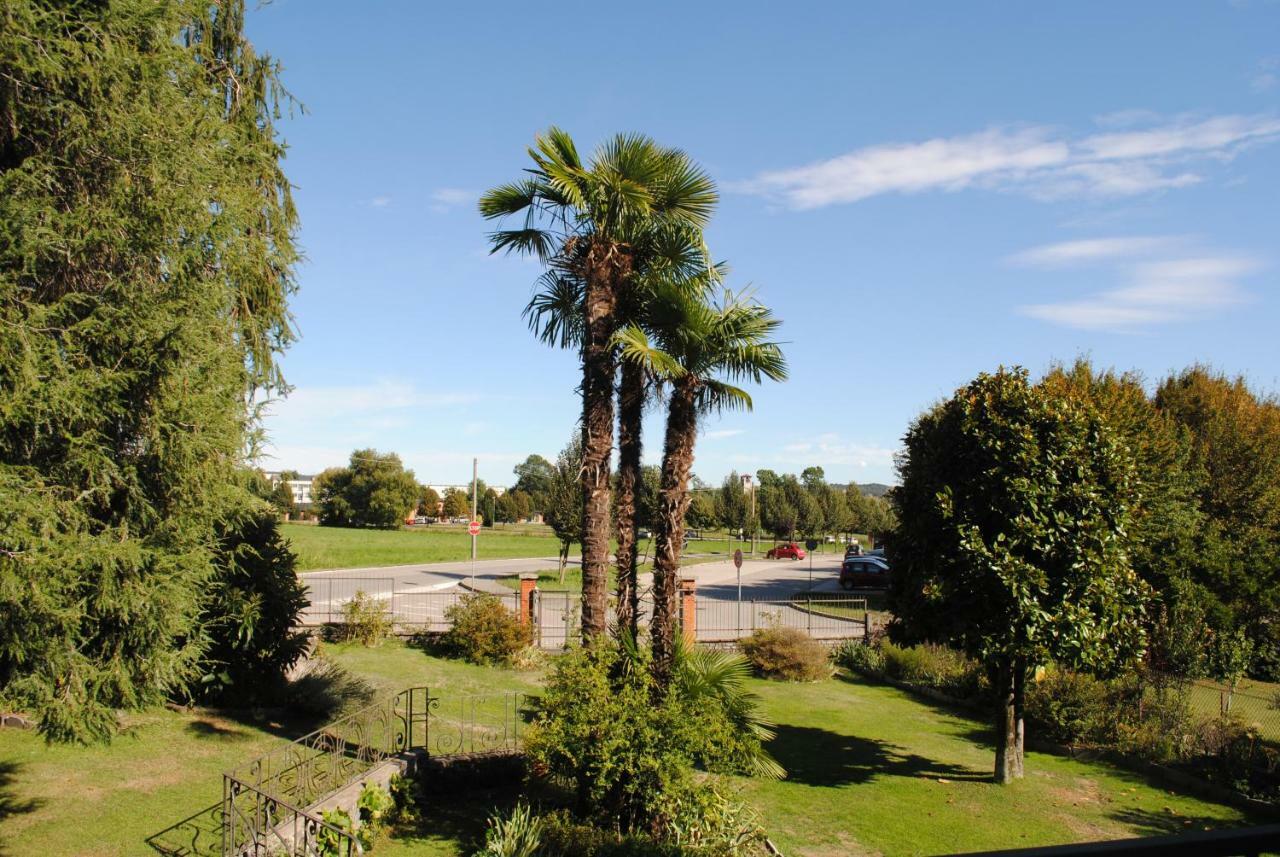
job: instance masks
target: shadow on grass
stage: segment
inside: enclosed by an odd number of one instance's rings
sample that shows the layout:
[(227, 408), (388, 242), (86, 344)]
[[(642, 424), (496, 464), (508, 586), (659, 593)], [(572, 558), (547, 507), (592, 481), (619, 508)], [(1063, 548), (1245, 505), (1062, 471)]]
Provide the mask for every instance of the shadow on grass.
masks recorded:
[[(0, 761), (0, 823), (13, 816), (32, 812), (40, 808), (44, 802), (38, 799), (23, 799), (18, 797), (13, 793), (12, 788), (21, 766), (17, 763), (5, 761)], [(4, 840), (0, 838), (0, 855), (6, 855), (10, 853), (7, 849)]]
[(768, 743), (768, 749), (787, 770), (789, 780), (816, 786), (836, 786), (867, 783), (877, 778), (892, 777), (919, 778), (942, 778), (959, 781), (989, 781), (992, 775), (962, 766), (939, 762), (920, 755), (907, 752), (902, 747), (877, 740), (841, 734), (818, 728), (781, 725), (776, 727), (776, 737)]
[(221, 857), (223, 844), (222, 815), (221, 803), (216, 803), (146, 838), (145, 842), (154, 851), (167, 857)]
[(237, 741), (251, 737), (250, 733), (244, 729), (232, 728), (213, 719), (205, 718), (200, 718), (190, 722), (185, 726), (186, 731), (198, 737)]
[(471, 854), (483, 846), (488, 817), (496, 811), (506, 813), (522, 798), (518, 787), (500, 787), (489, 789), (468, 789), (460, 795), (427, 794), (420, 808), (420, 819), (413, 825), (397, 825), (390, 833), (391, 838), (403, 845), (427, 845), (447, 842), (455, 844), (458, 853)]
[(1132, 828), (1134, 836), (1147, 836), (1197, 832), (1202, 832), (1206, 830), (1238, 827), (1249, 822), (1237, 822), (1215, 817), (1198, 815), (1194, 816), (1177, 814), (1167, 811), (1153, 811), (1134, 808), (1126, 808), (1109, 813), (1109, 817)]

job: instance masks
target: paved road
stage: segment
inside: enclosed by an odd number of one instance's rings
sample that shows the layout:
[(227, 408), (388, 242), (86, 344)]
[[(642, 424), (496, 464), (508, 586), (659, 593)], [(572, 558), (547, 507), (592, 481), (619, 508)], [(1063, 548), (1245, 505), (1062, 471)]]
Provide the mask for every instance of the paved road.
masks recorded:
[[(685, 567), (683, 575), (698, 581), (700, 639), (718, 639), (772, 623), (805, 628), (821, 635), (846, 635), (848, 621), (817, 618), (786, 603), (795, 595), (810, 590), (817, 592), (837, 592), (841, 554), (817, 554), (811, 561), (763, 560), (763, 546), (755, 559), (745, 559), (741, 576), (741, 606), (738, 602), (738, 572), (730, 559)], [(344, 605), (358, 590), (389, 601), (394, 591), (396, 612), (402, 621), (443, 631), (445, 610), (467, 591), (461, 584), (514, 599), (514, 593), (496, 580), (522, 572), (557, 570), (558, 559), (549, 557), (476, 561), (473, 567), (470, 561), (309, 571), (300, 575), (309, 586), (312, 605), (307, 612), (312, 621), (335, 621)], [(575, 635), (578, 615), (575, 596), (547, 592), (542, 599), (543, 644)], [(653, 575), (645, 574), (640, 579), (645, 614), (652, 609), (647, 595)]]

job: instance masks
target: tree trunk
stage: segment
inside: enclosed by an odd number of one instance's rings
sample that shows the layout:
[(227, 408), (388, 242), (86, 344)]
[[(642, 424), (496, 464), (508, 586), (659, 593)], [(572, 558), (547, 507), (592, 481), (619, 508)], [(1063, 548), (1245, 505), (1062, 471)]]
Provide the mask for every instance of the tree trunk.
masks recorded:
[(1006, 784), (1024, 776), (1024, 724), (1023, 717), (1026, 673), (1026, 663), (1024, 658), (1005, 658), (997, 667), (996, 683), (997, 691), (995, 783)]
[(642, 486), (641, 467), (642, 443), (641, 433), (645, 390), (644, 373), (638, 366), (628, 362), (621, 367), (618, 399), (619, 413), (618, 437), (619, 465), (617, 508), (617, 626), (619, 634), (626, 632), (635, 640), (638, 628), (637, 520), (636, 515), (639, 492)]
[(621, 251), (614, 247), (598, 245), (588, 253), (586, 265), (584, 309), (585, 327), (582, 350), (583, 448), (581, 479), (583, 488), (582, 567), (582, 608), (581, 627), (585, 643), (607, 632), (608, 576), (611, 528), (610, 500), (611, 455), (613, 443), (615, 352), (611, 342), (616, 326), (617, 287), (627, 272)]
[(655, 532), (654, 613), (651, 629), (654, 659), (652, 669), (660, 691), (666, 691), (674, 664), (678, 580), (685, 519), (690, 502), (688, 484), (693, 462), (697, 428), (696, 398), (698, 382), (685, 378), (678, 381), (670, 399)]

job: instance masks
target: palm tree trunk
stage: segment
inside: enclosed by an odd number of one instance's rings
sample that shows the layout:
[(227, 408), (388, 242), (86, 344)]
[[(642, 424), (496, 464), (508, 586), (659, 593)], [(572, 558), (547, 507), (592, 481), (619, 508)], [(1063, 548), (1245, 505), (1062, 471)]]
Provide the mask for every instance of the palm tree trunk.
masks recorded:
[(628, 361), (622, 365), (618, 397), (619, 413), (618, 437), (619, 469), (617, 507), (617, 625), (619, 633), (627, 632), (635, 640), (638, 624), (637, 535), (638, 528), (636, 515), (639, 491), (641, 486), (642, 424), (645, 387), (643, 370)]
[(581, 477), (583, 489), (582, 632), (585, 643), (601, 636), (607, 631), (608, 574), (611, 527), (611, 457), (613, 441), (615, 353), (611, 340), (616, 328), (616, 308), (619, 283), (623, 280), (624, 261), (616, 249), (597, 246), (587, 255), (584, 298), (585, 333), (582, 351), (583, 373), (583, 455)]
[(693, 463), (697, 429), (696, 382), (683, 379), (678, 381), (670, 399), (660, 486), (660, 493), (655, 526), (654, 616), (651, 625), (652, 642), (654, 658), (652, 668), (659, 690), (665, 690), (669, 683), (674, 665), (677, 589), (686, 514), (690, 503), (688, 484)]

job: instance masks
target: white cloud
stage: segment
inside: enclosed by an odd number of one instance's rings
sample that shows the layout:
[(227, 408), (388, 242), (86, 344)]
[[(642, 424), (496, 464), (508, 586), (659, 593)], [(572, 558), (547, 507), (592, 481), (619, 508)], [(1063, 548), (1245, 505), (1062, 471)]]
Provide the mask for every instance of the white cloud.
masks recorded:
[(475, 205), (480, 193), (471, 190), (456, 188), (439, 188), (430, 195), (433, 202), (431, 209), (442, 214), (459, 206)]
[(376, 208), (385, 208), (391, 203), (392, 199), (390, 196), (385, 195), (381, 195), (372, 198), (368, 202), (368, 206)]
[(721, 429), (717, 430), (707, 431), (702, 434), (703, 440), (717, 440), (731, 437), (743, 434), (746, 430), (742, 429)]
[(383, 380), (367, 385), (331, 386), (302, 386), (297, 388), (286, 398), (276, 401), (269, 406), (269, 422), (273, 424), (284, 422), (321, 422), (340, 417), (359, 415), (370, 419), (391, 412), (420, 407), (444, 407), (474, 403), (480, 398), (476, 393), (445, 391), (422, 391), (411, 383), (398, 380)]
[(1011, 255), (1006, 261), (1011, 264), (1026, 267), (1049, 268), (1121, 258), (1147, 255), (1170, 248), (1188, 239), (1178, 236), (1132, 236), (1077, 240), (1039, 246)]
[(1068, 327), (1126, 333), (1138, 332), (1156, 325), (1190, 320), (1201, 314), (1219, 310), (1248, 301), (1251, 297), (1240, 285), (1239, 280), (1258, 269), (1258, 263), (1248, 258), (1227, 256), (1201, 257), (1147, 261), (1126, 268), (1121, 272), (1126, 284), (1114, 289), (1094, 293), (1080, 299), (1028, 305), (1020, 308), (1022, 314)]
[(840, 434), (829, 432), (813, 438), (803, 439), (783, 446), (782, 455), (771, 457), (778, 462), (795, 465), (807, 465), (818, 464), (824, 467), (851, 466), (861, 470), (870, 469), (881, 470), (892, 467), (895, 451), (878, 445), (845, 440)]
[[(976, 133), (917, 142), (871, 145), (828, 160), (794, 168), (767, 172), (732, 186), (739, 191), (770, 197), (796, 209), (810, 209), (892, 193), (953, 192), (969, 188), (1021, 193), (1038, 198), (1073, 196), (1117, 197), (1186, 186), (1203, 180), (1202, 175), (1180, 166), (1187, 163), (1228, 160), (1243, 148), (1280, 139), (1280, 119), (1266, 115), (1225, 115), (1198, 119), (1183, 116), (1152, 127), (1114, 131), (1073, 138), (1046, 126), (995, 127)], [(1113, 127), (1151, 119), (1130, 111), (1122, 123), (1109, 116)]]

